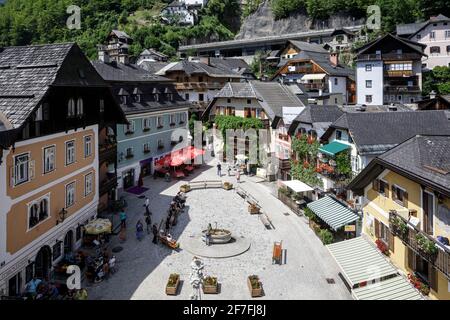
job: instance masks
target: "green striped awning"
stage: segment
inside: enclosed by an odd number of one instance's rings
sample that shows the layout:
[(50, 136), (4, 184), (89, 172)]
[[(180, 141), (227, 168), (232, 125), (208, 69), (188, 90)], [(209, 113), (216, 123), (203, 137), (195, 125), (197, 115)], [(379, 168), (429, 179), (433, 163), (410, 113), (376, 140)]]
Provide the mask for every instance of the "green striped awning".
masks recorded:
[(350, 286), (351, 288), (373, 280), (378, 280), (398, 274), (397, 270), (383, 255), (374, 245), (368, 242), (363, 236), (327, 245), (329, 251), (339, 266), (342, 271), (342, 274)]
[(319, 152), (324, 153), (331, 156), (335, 156), (338, 153), (350, 148), (350, 146), (346, 144), (341, 143), (337, 141), (334, 141), (330, 143), (319, 147)]
[(340, 228), (357, 220), (360, 218), (357, 214), (342, 204), (338, 201), (328, 196), (326, 196), (318, 200), (307, 204), (307, 207), (312, 210), (315, 214), (335, 231)]
[(356, 300), (423, 300), (422, 295), (411, 285), (407, 279), (400, 275), (369, 285), (368, 286), (357, 288), (352, 291), (353, 295)]

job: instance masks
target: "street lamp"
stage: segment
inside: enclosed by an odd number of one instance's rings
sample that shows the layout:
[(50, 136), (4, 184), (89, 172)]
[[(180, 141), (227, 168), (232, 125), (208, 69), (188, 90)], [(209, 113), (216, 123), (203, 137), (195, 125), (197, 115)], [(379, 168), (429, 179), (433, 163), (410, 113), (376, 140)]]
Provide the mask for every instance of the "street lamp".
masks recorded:
[(62, 223), (65, 219), (68, 212), (67, 211), (65, 208), (61, 208), (63, 209), (59, 212), (59, 219), (57, 220), (57, 224)]

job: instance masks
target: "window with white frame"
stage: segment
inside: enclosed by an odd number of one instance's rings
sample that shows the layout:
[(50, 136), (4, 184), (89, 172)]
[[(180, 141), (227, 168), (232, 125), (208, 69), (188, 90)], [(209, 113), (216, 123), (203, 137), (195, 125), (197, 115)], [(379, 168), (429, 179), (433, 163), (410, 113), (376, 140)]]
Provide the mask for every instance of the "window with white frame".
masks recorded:
[(70, 140), (72, 141), (68, 141), (65, 143), (66, 153), (66, 165), (69, 165), (74, 163), (75, 161), (75, 140)]
[(85, 175), (84, 179), (85, 179), (84, 183), (85, 187), (85, 197), (93, 192), (93, 174), (92, 172), (86, 175)]
[(372, 101), (372, 95), (366, 95), (365, 98), (366, 103), (371, 103)]
[(186, 114), (184, 113), (180, 113), (180, 118), (179, 116), (180, 122), (181, 123), (185, 123), (186, 121)]
[(158, 116), (157, 119), (157, 124), (158, 128), (162, 128), (163, 126), (163, 118), (162, 116)]
[(450, 30), (446, 30), (445, 33), (445, 37), (446, 39), (450, 39)]
[(162, 139), (158, 139), (157, 146), (158, 144), (158, 149), (163, 149), (164, 147), (164, 143)]
[(432, 31), (430, 33), (430, 39), (433, 39), (434, 41), (435, 37), (435, 33), (436, 32)]
[(75, 117), (76, 113), (75, 106), (75, 100), (72, 98), (68, 100), (67, 115), (69, 117)]
[(30, 157), (29, 153), (25, 153), (17, 156), (14, 159), (14, 164), (13, 175), (14, 185), (18, 185), (25, 182), (29, 181), (30, 175)]
[(54, 146), (44, 147), (44, 174), (47, 173), (52, 172), (55, 168), (55, 159), (56, 147)]
[(366, 83), (366, 88), (372, 88), (372, 80), (366, 80), (365, 85)]
[(75, 201), (75, 182), (70, 182), (72, 183), (67, 184), (65, 188), (65, 207), (68, 208), (74, 205)]
[(84, 153), (85, 157), (88, 157), (92, 155), (92, 136), (90, 135), (84, 137)]
[(175, 114), (170, 114), (170, 125), (174, 125), (176, 121), (175, 116)]
[(149, 153), (150, 151), (150, 143), (146, 142), (148, 143), (144, 143), (143, 146), (143, 152), (145, 153)]
[(50, 199), (48, 195), (45, 196), (32, 202), (28, 205), (28, 229), (30, 229), (37, 225), (48, 218), (50, 215), (50, 208), (49, 203)]
[(372, 65), (370, 64), (366, 64), (365, 67), (365, 71), (370, 71), (368, 72), (372, 71)]
[(142, 127), (143, 125), (143, 131), (149, 131), (150, 129), (150, 119), (148, 118), (143, 118)]
[(135, 129), (135, 124), (134, 120), (132, 120), (128, 122), (130, 123), (124, 126), (124, 130), (125, 134), (130, 134), (134, 133)]
[(134, 156), (133, 152), (133, 148), (131, 147), (130, 147), (126, 149), (126, 158), (128, 159), (133, 157)]
[(77, 99), (77, 116), (80, 117), (83, 115), (84, 111), (84, 103), (82, 98), (81, 97)]

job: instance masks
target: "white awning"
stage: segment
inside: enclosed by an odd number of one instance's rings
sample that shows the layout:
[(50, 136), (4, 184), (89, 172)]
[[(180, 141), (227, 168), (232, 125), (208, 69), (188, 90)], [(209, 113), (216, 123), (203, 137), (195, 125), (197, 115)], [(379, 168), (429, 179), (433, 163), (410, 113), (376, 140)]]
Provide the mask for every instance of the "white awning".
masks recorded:
[(299, 180), (291, 180), (287, 181), (281, 181), (281, 183), (293, 190), (295, 192), (302, 192), (313, 191), (314, 189), (308, 185)]
[(328, 249), (342, 271), (343, 276), (352, 288), (359, 285), (375, 280), (379, 280), (382, 278), (398, 274), (397, 269), (390, 263), (376, 247), (368, 242), (364, 237), (361, 236), (356, 238), (327, 245)]
[(321, 73), (319, 74), (306, 74), (302, 76), (301, 80), (322, 80), (326, 75), (325, 73)]
[(400, 275), (369, 285), (368, 286), (357, 288), (352, 290), (353, 297), (357, 300), (423, 300), (423, 298), (419, 292), (411, 285), (407, 279)]

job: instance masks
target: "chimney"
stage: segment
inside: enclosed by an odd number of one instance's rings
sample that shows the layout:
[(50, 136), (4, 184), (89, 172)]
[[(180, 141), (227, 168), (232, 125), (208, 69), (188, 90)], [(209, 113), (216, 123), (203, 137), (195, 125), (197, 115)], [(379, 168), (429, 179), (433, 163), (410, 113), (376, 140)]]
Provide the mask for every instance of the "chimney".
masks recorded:
[(334, 53), (330, 53), (330, 62), (333, 67), (336, 67), (338, 64), (338, 53), (336, 52), (332, 52)]

